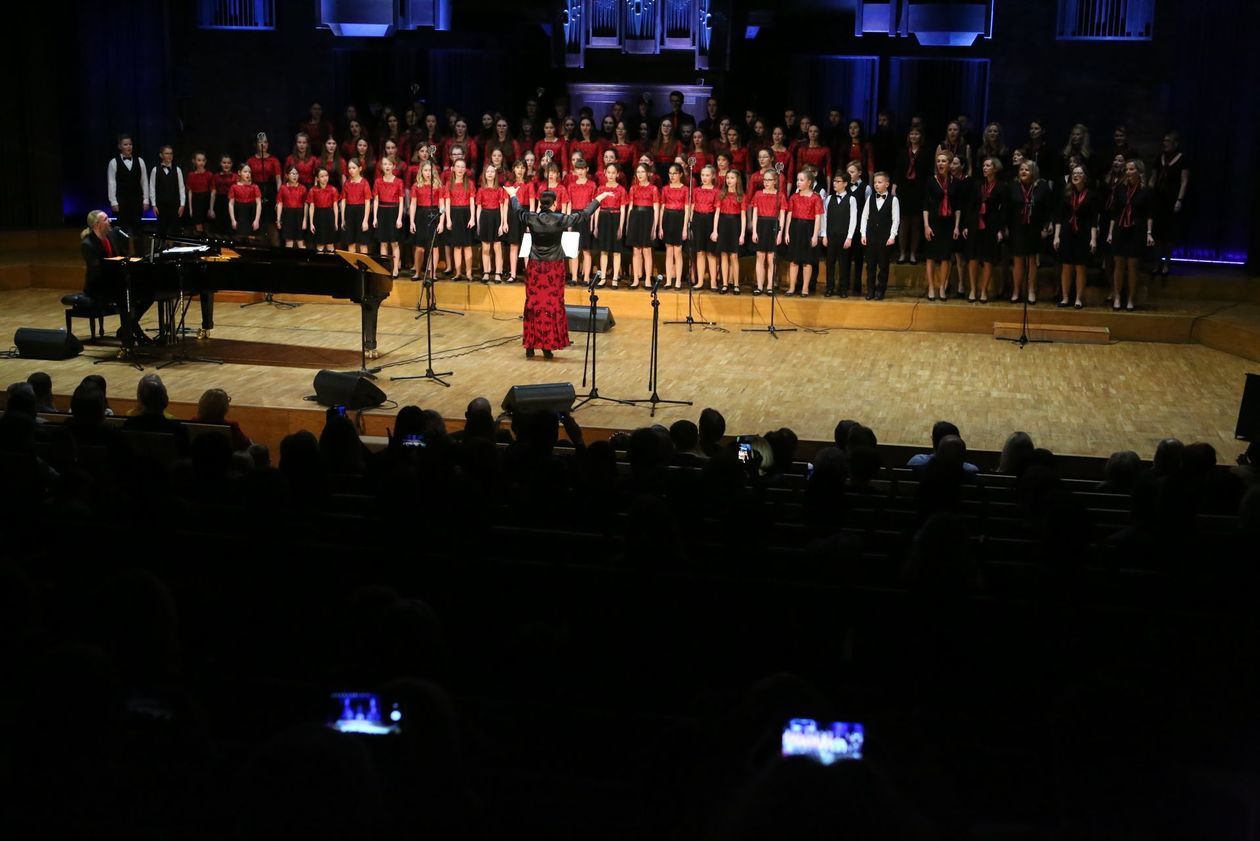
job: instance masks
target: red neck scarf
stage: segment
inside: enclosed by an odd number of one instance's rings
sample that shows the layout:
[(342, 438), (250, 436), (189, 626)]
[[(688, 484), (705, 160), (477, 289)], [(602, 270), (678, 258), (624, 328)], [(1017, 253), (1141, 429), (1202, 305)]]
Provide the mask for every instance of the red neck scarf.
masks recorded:
[(942, 191), (942, 198), (938, 208), (938, 214), (942, 217), (947, 217), (952, 215), (952, 211), (949, 194), (952, 180), (947, 174), (943, 180), (938, 174), (936, 180)]
[(916, 164), (919, 153), (915, 151), (912, 147), (908, 145), (907, 150), (907, 166), (905, 175), (908, 180), (917, 180), (917, 171)]
[(1088, 190), (1080, 190), (1082, 191), (1072, 193), (1070, 200), (1070, 216), (1069, 223), (1073, 232), (1079, 232), (1079, 223), (1078, 214), (1080, 209), (1088, 198)]
[(1124, 207), (1119, 218), (1120, 227), (1127, 228), (1132, 227), (1134, 223), (1133, 212), (1133, 207), (1135, 195), (1138, 189), (1138, 185), (1125, 187), (1126, 196), (1125, 200)]
[(112, 258), (114, 255), (114, 251), (108, 236), (100, 237), (100, 238), (104, 246), (105, 254), (107, 258)]
[(1032, 208), (1035, 183), (1027, 186), (1020, 185), (1023, 197), (1023, 205), (1021, 213), (1021, 222), (1024, 224), (1031, 224), (1032, 220)]
[(986, 222), (987, 206), (987, 202), (997, 183), (996, 179), (992, 182), (984, 182), (981, 187), (981, 200), (979, 210), (979, 230), (985, 230), (987, 226)]

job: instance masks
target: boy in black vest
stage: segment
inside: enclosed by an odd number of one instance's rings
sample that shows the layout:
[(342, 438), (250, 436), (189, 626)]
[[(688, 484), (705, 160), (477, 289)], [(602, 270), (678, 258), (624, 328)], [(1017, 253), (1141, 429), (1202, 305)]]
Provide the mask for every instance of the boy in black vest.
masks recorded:
[[(862, 164), (858, 161), (851, 161), (844, 167), (849, 177), (849, 194), (855, 199), (857, 217), (859, 224), (871, 194), (870, 185), (863, 178)], [(862, 244), (859, 231), (855, 231), (855, 236), (852, 247), (844, 256), (849, 264), (852, 292), (856, 295), (861, 293), (863, 270), (865, 266), (865, 249)]]
[(107, 167), (107, 195), (119, 226), (133, 238), (138, 237), (141, 215), (149, 208), (151, 203), (147, 173), (143, 159), (133, 153), (133, 141), (129, 135), (123, 134), (118, 139), (118, 153), (110, 161)]
[(889, 176), (881, 171), (873, 176), (874, 193), (868, 201), (862, 214), (860, 227), (862, 244), (866, 247), (868, 282), (866, 299), (884, 300), (887, 285), (891, 250), (895, 243), (900, 223), (899, 199), (889, 193)]
[(160, 150), (160, 164), (150, 172), (149, 183), (149, 194), (153, 201), (159, 237), (164, 237), (177, 231), (182, 223), (186, 202), (186, 187), (182, 169), (173, 163), (173, 148), (169, 145), (163, 145)]
[(826, 251), (826, 282), (824, 296), (831, 297), (835, 294), (837, 272), (839, 276), (839, 295), (848, 298), (850, 277), (849, 264), (849, 251), (852, 247), (859, 215), (856, 199), (849, 191), (849, 176), (846, 170), (839, 170), (833, 175), (831, 192), (825, 199), (822, 243)]

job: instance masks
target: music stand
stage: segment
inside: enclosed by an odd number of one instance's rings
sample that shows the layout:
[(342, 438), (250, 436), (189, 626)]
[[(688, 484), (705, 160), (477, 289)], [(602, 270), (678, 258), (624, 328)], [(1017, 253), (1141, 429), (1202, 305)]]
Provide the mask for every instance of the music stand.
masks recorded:
[(335, 254), (357, 271), (359, 279), (359, 301), (361, 312), (360, 346), (361, 354), (361, 364), (357, 374), (372, 379), (376, 379), (373, 372), (366, 367), (366, 345), (367, 339), (363, 308), (367, 301), (368, 282), (367, 275), (372, 274), (388, 280), (392, 280), (392, 270), (386, 268), (368, 255), (342, 250), (335, 250)]
[(165, 361), (155, 366), (159, 370), (169, 366), (195, 362), (200, 362), (210, 364), (224, 364), (223, 360), (193, 355), (188, 352), (188, 332), (186, 328), (186, 316), (191, 304), (191, 296), (185, 295), (184, 273), (185, 265), (181, 262), (176, 264), (176, 272), (179, 283), (179, 295), (174, 306), (179, 310), (179, 318), (178, 327), (174, 326), (173, 311), (169, 322), (172, 332), (172, 337), (169, 343), (173, 345), (178, 341), (178, 349)]
[(97, 358), (93, 364), (116, 363), (126, 364), (140, 371), (144, 371), (144, 367), (137, 359), (137, 352), (135, 342), (135, 331), (139, 329), (138, 321), (132, 320), (130, 266), (132, 262), (139, 262), (144, 258), (119, 256), (103, 258), (105, 262), (114, 261), (121, 263), (122, 267), (124, 306), (120, 313), (123, 329), (122, 346), (118, 353), (110, 356)]
[(591, 402), (598, 400), (624, 405), (634, 405), (634, 401), (605, 397), (599, 394), (596, 382), (597, 366), (597, 340), (596, 317), (598, 305), (598, 295), (595, 291), (598, 283), (602, 278), (602, 272), (594, 271), (588, 285), (589, 303), (586, 345), (582, 386), (586, 387), (588, 368), (591, 388), (587, 395), (570, 409), (571, 414)]

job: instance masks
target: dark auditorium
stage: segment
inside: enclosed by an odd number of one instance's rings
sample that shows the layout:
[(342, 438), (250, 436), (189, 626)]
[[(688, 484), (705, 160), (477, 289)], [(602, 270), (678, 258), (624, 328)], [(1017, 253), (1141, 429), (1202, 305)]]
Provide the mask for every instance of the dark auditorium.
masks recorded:
[(1237, 0), (74, 0), (6, 6), (9, 116), (0, 147), (14, 177), (0, 204), (0, 377), (0, 838), (81, 841), (489, 841), (493, 839), (708, 841), (1260, 841), (1260, 60), (1260, 6)]

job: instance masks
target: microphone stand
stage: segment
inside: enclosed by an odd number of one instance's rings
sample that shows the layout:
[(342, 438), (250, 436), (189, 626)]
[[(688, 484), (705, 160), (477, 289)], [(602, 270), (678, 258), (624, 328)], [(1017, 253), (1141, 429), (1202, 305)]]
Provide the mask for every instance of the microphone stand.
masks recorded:
[(743, 328), (743, 332), (766, 332), (777, 340), (779, 332), (794, 332), (798, 329), (794, 327), (788, 328), (777, 328), (775, 325), (775, 313), (777, 296), (776, 292), (777, 284), (773, 278), (770, 287), (770, 296), (771, 310), (769, 323), (766, 327), (758, 328)]
[(1021, 332), (1018, 338), (997, 337), (1001, 341), (1005, 341), (1016, 343), (1021, 351), (1027, 345), (1031, 343), (1052, 343), (1051, 339), (1030, 339), (1028, 330), (1029, 326), (1028, 313), (1028, 296), (1026, 291), (1023, 298)]
[(131, 257), (123, 257), (122, 268), (124, 300), (124, 309), (121, 318), (123, 325), (122, 347), (117, 354), (96, 359), (93, 364), (98, 364), (116, 362), (126, 364), (140, 371), (144, 371), (144, 366), (136, 359), (135, 332), (138, 328), (138, 324), (132, 318), (130, 267)]
[(597, 362), (597, 341), (596, 318), (598, 299), (596, 288), (598, 281), (602, 279), (602, 272), (596, 270), (588, 283), (588, 291), (590, 299), (582, 387), (587, 385), (587, 372), (589, 367), (591, 389), (587, 395), (570, 409), (571, 414), (589, 403), (598, 400), (624, 405), (634, 405), (636, 401), (604, 397), (600, 395), (596, 384)]
[(422, 272), (422, 283), (427, 285), (428, 289), (424, 299), (427, 303), (422, 303), (419, 296), (416, 309), (418, 314), (413, 320), (418, 320), (431, 314), (464, 316), (465, 313), (437, 307), (432, 285), (436, 280), (436, 258), (434, 254), (434, 249), (437, 233), (436, 216), (441, 211), (429, 211), (430, 223), (433, 228), (430, 244), (425, 258), (428, 264), (427, 277), (423, 277), (426, 272)]
[[(689, 268), (696, 273), (695, 259), (693, 191), (694, 187), (694, 156), (688, 159), (689, 178), (688, 183), (688, 206), (692, 208), (687, 227), (687, 245), (682, 252), (687, 256)], [(696, 323), (702, 324), (707, 329), (722, 329), (717, 327), (716, 323), (703, 318), (698, 321), (693, 316), (693, 299), (695, 284), (690, 278), (687, 283), (688, 299), (688, 309), (685, 319), (665, 321), (666, 326), (685, 324), (690, 333)]]
[[(251, 307), (255, 305), (264, 304), (271, 305), (278, 309), (294, 309), (303, 305), (298, 302), (288, 302), (280, 300), (276, 300), (272, 292), (265, 292), (262, 300), (250, 302), (240, 305), (242, 309)], [(260, 218), (259, 223), (260, 231), (264, 228), (263, 222)], [(271, 202), (274, 207), (276, 201), (278, 201), (278, 194)], [(275, 184), (274, 180), (266, 183)]]
[(626, 401), (631, 404), (648, 403), (651, 407), (650, 416), (654, 417), (658, 404), (684, 405), (689, 406), (694, 404), (690, 401), (660, 399), (658, 392), (659, 334), (659, 305), (658, 290), (664, 276), (659, 274), (654, 279), (650, 290), (653, 314), (651, 337), (650, 368), (648, 387), (652, 392), (648, 398)]
[[(414, 319), (424, 318), (426, 322), (426, 368), (425, 374), (398, 377), (390, 376), (391, 381), (422, 379), (427, 379), (449, 388), (451, 384), (442, 379), (453, 375), (453, 372), (435, 372), (433, 368), (432, 317), (434, 313), (463, 316), (464, 313), (441, 309), (437, 306), (434, 288), (436, 280), (435, 275), (436, 259), (434, 258), (432, 246), (436, 239), (436, 226), (434, 226), (428, 257), (428, 272), (421, 280), (422, 286), (421, 297), (417, 304), (418, 315)], [(422, 357), (417, 356), (373, 369), (378, 372), (386, 368), (409, 364), (419, 361)]]

